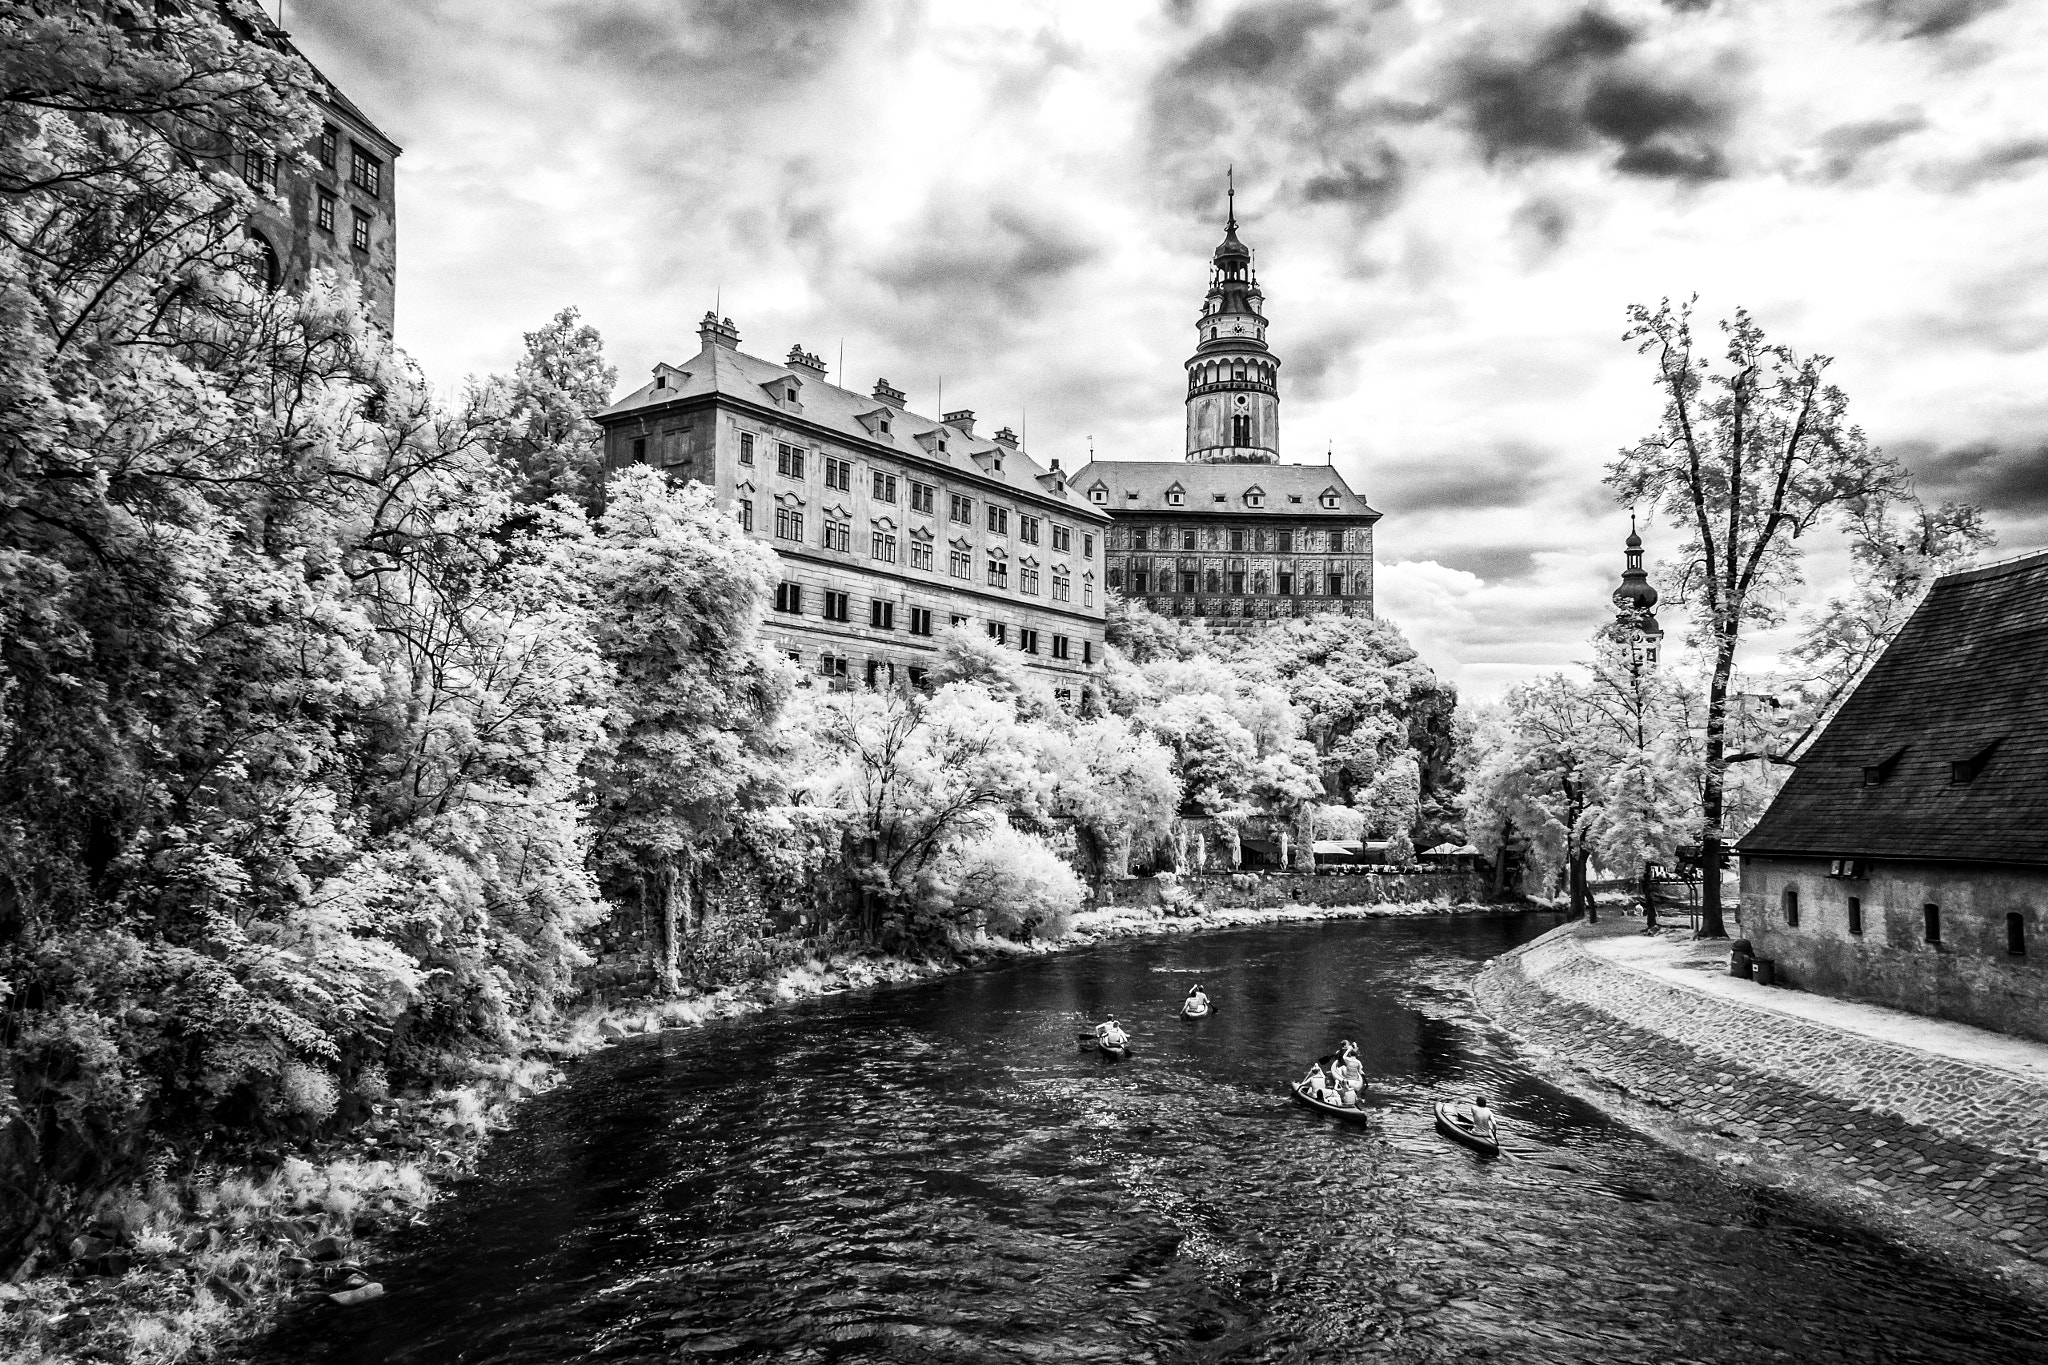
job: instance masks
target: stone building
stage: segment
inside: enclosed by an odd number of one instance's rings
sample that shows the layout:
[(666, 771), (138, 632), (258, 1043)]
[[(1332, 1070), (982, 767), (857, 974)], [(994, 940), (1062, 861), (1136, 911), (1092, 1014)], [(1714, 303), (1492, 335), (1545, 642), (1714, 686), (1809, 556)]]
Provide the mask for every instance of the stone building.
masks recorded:
[(971, 625), (1013, 649), (1070, 704), (1101, 660), (1105, 610), (1101, 558), (1108, 517), (1072, 490), (1056, 459), (1048, 469), (1031, 460), (1009, 428), (978, 437), (972, 410), (953, 411), (937, 421), (908, 411), (904, 393), (880, 379), (869, 396), (832, 385), (821, 359), (795, 346), (782, 364), (744, 353), (730, 320), (706, 314), (699, 330), (701, 352), (682, 366), (657, 364), (650, 382), (599, 414), (607, 470), (640, 462), (710, 486), (748, 532), (775, 550), (783, 567), (767, 632), (800, 666), (836, 685), (920, 682), (943, 630)]
[(1196, 348), (1185, 363), (1187, 377), (1184, 461), (1095, 459), (1074, 474), (1074, 487), (1113, 519), (1106, 562), (1107, 586), (1164, 613), (1230, 627), (1318, 612), (1373, 614), (1373, 529), (1380, 516), (1332, 467), (1280, 463), (1278, 376), (1281, 362), (1268, 343), (1262, 297), (1250, 251), (1238, 236), (1233, 195), (1224, 238), (1213, 254), (1210, 286), (1197, 322)]
[[(263, 248), (266, 283), (274, 288), (302, 289), (317, 268), (358, 283), (368, 319), (389, 335), (395, 323), (396, 257), (396, 162), (402, 150), (343, 92), (314, 68), (316, 105), (322, 122), (308, 150), (314, 166), (308, 171), (261, 152), (231, 151), (234, 168), (255, 188), (274, 197), (253, 213), (248, 228)], [(246, 37), (308, 60), (263, 9), (249, 0), (219, 0), (219, 14)]]
[(1740, 841), (1743, 931), (1791, 984), (2048, 1040), (2048, 728), (2048, 552), (1943, 577), (1807, 750), (1761, 821)]

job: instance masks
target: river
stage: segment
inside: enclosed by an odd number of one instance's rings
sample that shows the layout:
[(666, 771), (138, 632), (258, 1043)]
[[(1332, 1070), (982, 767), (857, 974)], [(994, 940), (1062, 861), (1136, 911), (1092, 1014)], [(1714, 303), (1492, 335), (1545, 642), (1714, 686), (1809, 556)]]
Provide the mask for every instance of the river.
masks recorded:
[[(2048, 1361), (2048, 1334), (2036, 1313), (1999, 1291), (1781, 1197), (1753, 1191), (1654, 1145), (1536, 1079), (1471, 1010), (1464, 987), (1481, 962), (1556, 922), (1532, 916), (1334, 922), (1126, 943), (908, 987), (840, 995), (755, 1017), (628, 1042), (578, 1066), (568, 1084), (529, 1103), (467, 1181), (370, 1268), (389, 1293), (367, 1306), (295, 1314), (257, 1353), (277, 1362), (852, 1361), (1107, 1361), (1978, 1362)], [(1282, 1086), (1342, 1036), (1359, 1041), (1380, 1114), (1366, 1129), (1339, 1124), (1290, 1104)], [(1553, 1151), (1548, 1159), (1486, 1162), (1433, 1134), (1427, 1100), (1485, 1091), (1516, 1135)], [(1076, 1028), (1110, 1010), (1127, 1021), (1139, 1052), (1121, 1064), (1076, 1048)], [(1199, 980), (1219, 1006), (1199, 1024), (1176, 1020), (1177, 1001)]]

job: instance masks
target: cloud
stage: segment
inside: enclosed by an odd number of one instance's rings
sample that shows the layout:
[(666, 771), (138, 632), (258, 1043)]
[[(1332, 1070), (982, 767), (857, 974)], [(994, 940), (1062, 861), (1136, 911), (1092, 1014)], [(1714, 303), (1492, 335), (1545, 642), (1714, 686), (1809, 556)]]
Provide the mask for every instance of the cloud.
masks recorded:
[(1944, 37), (2003, 7), (2007, 0), (1867, 0), (1857, 11), (1877, 27), (1903, 39), (1932, 39)]
[(1374, 498), (1378, 504), (1409, 515), (1440, 509), (1474, 510), (1525, 505), (1537, 500), (1551, 482), (1550, 474), (1558, 464), (1554, 453), (1521, 441), (1502, 440), (1486, 447), (1439, 453), (1416, 453), (1377, 463), (1374, 468)]
[(1895, 442), (1894, 451), (1912, 469), (1919, 487), (1930, 497), (1978, 503), (2000, 518), (2029, 518), (2048, 514), (2048, 435), (2028, 440), (1983, 440), (1939, 449), (1924, 442)]
[(1064, 217), (1037, 206), (1006, 199), (979, 202), (951, 187), (939, 186), (921, 214), (868, 269), (899, 298), (927, 310), (934, 308), (961, 313), (979, 326), (1000, 309), (1035, 312), (1071, 273), (1097, 258), (1101, 248)]
[(1820, 137), (1817, 144), (1821, 157), (1818, 176), (1825, 183), (1838, 183), (1848, 178), (1861, 167), (1868, 155), (1928, 126), (1925, 116), (1917, 110), (1907, 110), (1891, 117), (1841, 124), (1827, 130)]
[(1929, 165), (1920, 169), (1919, 178), (1924, 185), (1951, 193), (1966, 193), (1985, 184), (2019, 178), (2033, 173), (2048, 162), (2048, 137), (2028, 137), (1997, 142), (1969, 156), (1953, 161)]

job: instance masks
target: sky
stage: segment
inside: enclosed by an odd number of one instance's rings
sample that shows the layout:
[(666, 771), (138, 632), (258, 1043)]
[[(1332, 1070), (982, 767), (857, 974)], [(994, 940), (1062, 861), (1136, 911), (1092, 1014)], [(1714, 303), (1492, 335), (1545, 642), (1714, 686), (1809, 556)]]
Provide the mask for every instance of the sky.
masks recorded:
[[(1040, 460), (1181, 458), (1184, 372), (1233, 165), (1242, 237), (1254, 248), (1282, 378), (1282, 459), (1333, 463), (1378, 509), (1378, 604), (1440, 672), (1477, 700), (1585, 656), (1618, 575), (1630, 517), (1601, 484), (1606, 464), (1657, 424), (1651, 366), (1623, 341), (1628, 304), (1695, 295), (1707, 320), (1746, 306), (1773, 338), (1830, 357), (1855, 421), (1914, 472), (1923, 497), (1980, 502), (1999, 535), (1998, 558), (2048, 544), (2048, 0), (1247, 0), (286, 0), (284, 22), (306, 53), (400, 143), (398, 339), (438, 385), (513, 366), (527, 332), (570, 304), (602, 331), (624, 391), (697, 352), (696, 322), (715, 302), (762, 357), (804, 344), (860, 390), (886, 376), (924, 413), (961, 407), (1022, 430)], [(1838, 536), (1813, 535), (1806, 599), (1840, 588), (1847, 561)], [(1659, 518), (1644, 528), (1652, 570), (1682, 539)], [(1759, 636), (1756, 663), (1790, 636)]]

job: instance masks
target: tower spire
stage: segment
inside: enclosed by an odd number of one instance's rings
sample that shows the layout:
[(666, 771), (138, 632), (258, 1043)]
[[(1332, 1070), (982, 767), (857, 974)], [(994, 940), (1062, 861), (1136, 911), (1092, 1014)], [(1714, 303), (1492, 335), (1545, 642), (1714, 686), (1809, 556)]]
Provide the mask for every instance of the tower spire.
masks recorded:
[(1227, 231), (1235, 232), (1236, 226), (1234, 207), (1234, 163), (1227, 166), (1226, 174), (1227, 182)]

